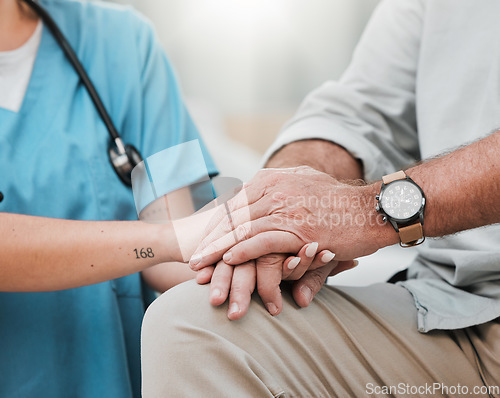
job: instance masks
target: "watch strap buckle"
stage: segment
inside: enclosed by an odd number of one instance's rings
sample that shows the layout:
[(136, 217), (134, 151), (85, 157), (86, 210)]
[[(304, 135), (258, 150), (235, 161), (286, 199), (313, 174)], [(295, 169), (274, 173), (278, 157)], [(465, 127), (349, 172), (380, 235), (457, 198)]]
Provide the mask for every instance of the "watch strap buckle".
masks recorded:
[(398, 228), (398, 232), (400, 237), (400, 246), (404, 248), (417, 246), (423, 243), (425, 239), (421, 222), (416, 223), (408, 226)]

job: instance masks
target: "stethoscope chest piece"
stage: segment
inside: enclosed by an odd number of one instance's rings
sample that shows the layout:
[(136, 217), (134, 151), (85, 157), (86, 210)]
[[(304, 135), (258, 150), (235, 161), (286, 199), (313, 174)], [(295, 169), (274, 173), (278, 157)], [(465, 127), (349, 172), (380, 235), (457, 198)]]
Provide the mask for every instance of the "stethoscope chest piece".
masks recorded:
[(133, 168), (143, 160), (138, 150), (132, 145), (124, 145), (120, 138), (111, 142), (108, 151), (110, 161), (117, 175), (124, 184), (130, 187), (132, 186), (131, 175)]

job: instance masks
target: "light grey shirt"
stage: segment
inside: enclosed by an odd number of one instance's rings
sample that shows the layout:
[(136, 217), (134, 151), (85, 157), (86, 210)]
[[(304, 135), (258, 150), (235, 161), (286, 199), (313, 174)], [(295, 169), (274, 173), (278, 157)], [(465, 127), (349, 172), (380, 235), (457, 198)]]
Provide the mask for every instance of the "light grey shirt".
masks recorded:
[[(500, 127), (500, 9), (500, 0), (384, 0), (376, 10), (356, 50), (351, 64), (340, 80), (327, 82), (307, 97), (296, 115), (286, 126), (268, 152), (267, 157), (283, 146), (297, 140), (318, 138), (332, 141), (342, 146), (362, 161), (366, 180), (380, 180), (382, 176), (403, 168), (419, 160), (438, 155), (486, 136)], [(409, 269), (409, 280), (402, 284), (413, 294), (418, 311), (418, 328), (422, 332), (438, 329), (457, 329), (489, 321), (500, 316), (500, 226), (494, 225), (437, 239), (429, 239), (420, 247), (418, 256)], [(463, 212), (474, 212), (475, 203), (471, 203)], [(464, 196), (469, 188), (457, 186)]]

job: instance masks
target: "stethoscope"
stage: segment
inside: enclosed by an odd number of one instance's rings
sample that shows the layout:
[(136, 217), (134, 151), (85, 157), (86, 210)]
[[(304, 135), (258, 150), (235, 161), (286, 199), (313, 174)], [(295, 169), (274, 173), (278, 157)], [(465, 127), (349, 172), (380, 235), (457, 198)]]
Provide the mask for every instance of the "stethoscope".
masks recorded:
[(45, 9), (38, 4), (35, 0), (24, 0), (40, 17), (50, 31), (70, 62), (82, 81), (94, 104), (96, 109), (105, 125), (111, 138), (111, 142), (108, 151), (109, 158), (112, 166), (120, 179), (126, 186), (131, 187), (131, 174), (134, 167), (143, 160), (141, 155), (137, 149), (132, 145), (128, 144), (124, 144), (92, 82), (71, 46), (55, 22)]

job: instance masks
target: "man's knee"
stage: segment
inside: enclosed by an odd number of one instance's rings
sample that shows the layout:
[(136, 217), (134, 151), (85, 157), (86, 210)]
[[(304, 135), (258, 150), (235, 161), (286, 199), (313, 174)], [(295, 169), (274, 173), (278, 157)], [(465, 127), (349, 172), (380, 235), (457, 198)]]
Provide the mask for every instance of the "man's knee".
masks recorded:
[(143, 320), (143, 334), (154, 333), (158, 333), (158, 331), (167, 329), (172, 325), (172, 321), (183, 319), (189, 321), (186, 317), (197, 320), (196, 312), (203, 309), (206, 311), (206, 307), (210, 307), (208, 300), (208, 295), (209, 287), (197, 285), (194, 281), (189, 281), (173, 288), (164, 293), (159, 297), (148, 307)]
[[(170, 367), (177, 363), (186, 353), (186, 349), (190, 347), (193, 339), (192, 333), (185, 331), (196, 329), (201, 327), (199, 320), (201, 312), (211, 312), (211, 307), (208, 300), (209, 287), (197, 285), (193, 280), (177, 286), (169, 290), (154, 301), (147, 310), (143, 320), (141, 342), (141, 355), (144, 387), (146, 391), (162, 388), (164, 383), (158, 380), (165, 380), (165, 375), (170, 372)], [(148, 392), (147, 396), (158, 396)]]

